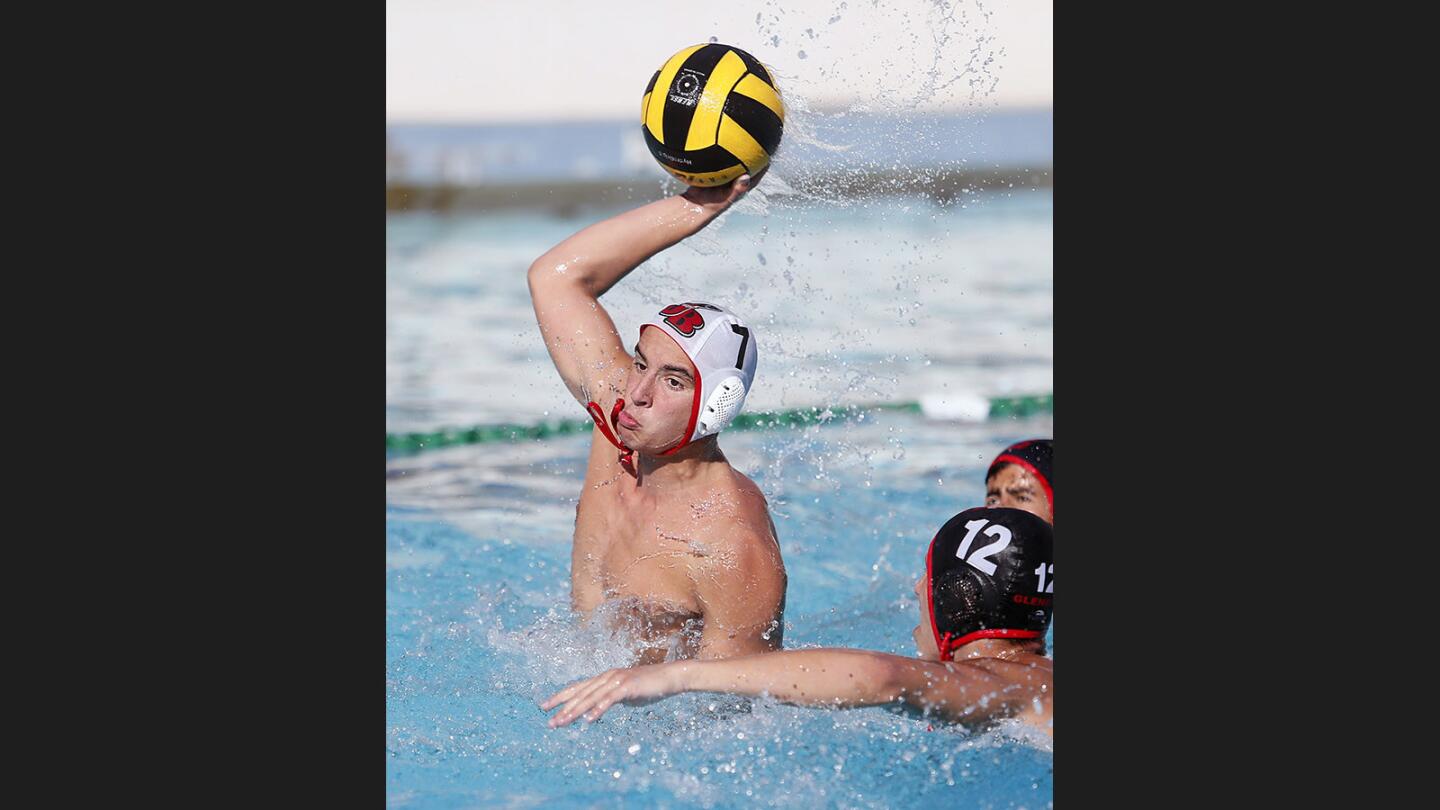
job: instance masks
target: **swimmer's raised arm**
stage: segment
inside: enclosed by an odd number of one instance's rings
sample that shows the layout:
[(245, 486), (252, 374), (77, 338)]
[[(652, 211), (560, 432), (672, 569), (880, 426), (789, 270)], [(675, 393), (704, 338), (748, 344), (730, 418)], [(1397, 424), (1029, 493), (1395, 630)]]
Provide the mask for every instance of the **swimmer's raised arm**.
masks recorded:
[(987, 659), (946, 664), (863, 650), (832, 648), (783, 651), (721, 660), (690, 660), (609, 671), (566, 688), (542, 704), (544, 711), (565, 704), (549, 722), (550, 727), (564, 726), (583, 716), (594, 722), (618, 701), (644, 702), (686, 692), (709, 692), (772, 697), (783, 702), (815, 707), (844, 708), (900, 703), (934, 711), (948, 719), (967, 723), (1015, 713), (1026, 707), (1038, 690), (1049, 687), (1049, 671), (1036, 672), (1032, 678), (1003, 676), (992, 670), (993, 662), (1013, 667), (1018, 665)]
[(645, 260), (704, 228), (752, 187), (752, 179), (746, 174), (729, 185), (712, 188), (689, 188), (685, 193), (648, 204), (596, 223), (565, 239), (535, 260), (528, 270), (528, 282), (537, 319), (549, 352), (569, 391), (583, 404), (607, 388), (602, 383), (623, 384), (630, 358), (609, 315), (597, 299)]

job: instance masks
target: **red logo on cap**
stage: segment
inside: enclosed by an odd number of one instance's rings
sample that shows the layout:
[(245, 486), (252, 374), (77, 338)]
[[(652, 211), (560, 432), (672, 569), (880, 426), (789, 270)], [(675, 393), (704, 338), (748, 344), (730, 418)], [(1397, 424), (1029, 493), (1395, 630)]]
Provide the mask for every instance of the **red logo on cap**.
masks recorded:
[(664, 322), (668, 324), (684, 337), (692, 337), (697, 330), (704, 328), (705, 322), (694, 304), (674, 304), (662, 309), (659, 314), (665, 316)]

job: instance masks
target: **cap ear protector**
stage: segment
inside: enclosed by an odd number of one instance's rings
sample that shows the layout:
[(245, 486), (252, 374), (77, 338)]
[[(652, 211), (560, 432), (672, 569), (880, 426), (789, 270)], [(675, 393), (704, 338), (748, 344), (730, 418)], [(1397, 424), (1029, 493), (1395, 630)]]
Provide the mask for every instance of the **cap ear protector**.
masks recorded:
[(979, 508), (967, 510), (948, 521), (934, 537), (927, 554), (926, 595), (930, 608), (932, 631), (941, 660), (948, 660), (959, 647), (981, 638), (1038, 639), (1048, 627), (1053, 613), (1053, 530), (1049, 523), (1028, 512), (1015, 508)]
[(747, 392), (744, 380), (737, 376), (732, 375), (721, 381), (710, 395), (708, 400), (700, 411), (695, 436), (697, 438), (715, 434), (729, 426), (742, 407)]

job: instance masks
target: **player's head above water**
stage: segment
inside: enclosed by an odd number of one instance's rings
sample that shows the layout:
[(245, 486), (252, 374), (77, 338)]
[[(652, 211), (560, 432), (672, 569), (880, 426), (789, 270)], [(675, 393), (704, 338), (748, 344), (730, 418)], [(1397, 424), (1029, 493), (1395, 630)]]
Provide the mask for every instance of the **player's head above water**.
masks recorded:
[(913, 632), (920, 658), (948, 661), (956, 649), (978, 639), (993, 638), (1017, 640), (1042, 639), (1053, 614), (1053, 531), (1049, 523), (1029, 512), (1017, 509), (980, 507), (964, 511), (947, 522), (934, 537), (927, 552), (925, 576), (915, 585), (920, 602), (920, 623)]
[(1038, 516), (1053, 524), (1054, 518), (1053, 473), (1053, 439), (1034, 439), (1015, 443), (1004, 449), (991, 464), (986, 475), (986, 506), (1022, 509)]
[(616, 434), (628, 447), (655, 455), (669, 455), (696, 441), (715, 434), (727, 427), (739, 412), (753, 384), (757, 362), (756, 342), (750, 329), (732, 311), (706, 303), (681, 303), (664, 307), (639, 327), (639, 339), (634, 349), (634, 363), (627, 379), (624, 402), (615, 419)]

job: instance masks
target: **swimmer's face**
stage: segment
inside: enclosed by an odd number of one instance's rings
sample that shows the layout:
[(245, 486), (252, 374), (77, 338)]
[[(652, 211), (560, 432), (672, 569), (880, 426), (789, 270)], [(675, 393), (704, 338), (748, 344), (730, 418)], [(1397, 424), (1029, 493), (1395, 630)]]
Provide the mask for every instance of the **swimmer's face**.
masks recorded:
[(617, 420), (620, 436), (630, 448), (659, 454), (679, 444), (686, 436), (698, 382), (694, 366), (676, 342), (656, 328), (642, 329), (626, 384), (625, 406)]
[(1014, 508), (1029, 512), (1053, 524), (1052, 508), (1042, 484), (1031, 472), (1016, 464), (1005, 464), (986, 482), (987, 492), (984, 506)]
[(912, 632), (919, 658), (927, 660), (939, 660), (939, 651), (936, 645), (931, 628), (931, 607), (926, 597), (925, 577), (923, 575), (917, 581), (914, 588), (919, 604), (919, 624)]

